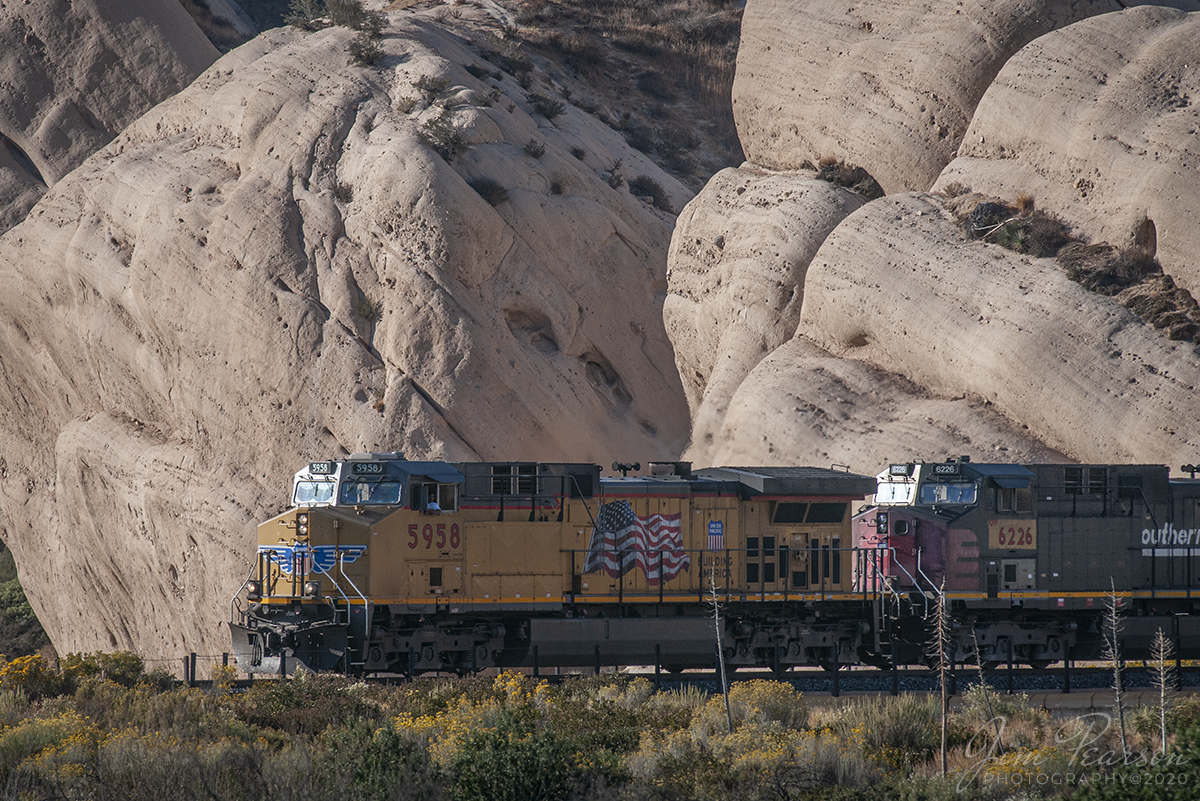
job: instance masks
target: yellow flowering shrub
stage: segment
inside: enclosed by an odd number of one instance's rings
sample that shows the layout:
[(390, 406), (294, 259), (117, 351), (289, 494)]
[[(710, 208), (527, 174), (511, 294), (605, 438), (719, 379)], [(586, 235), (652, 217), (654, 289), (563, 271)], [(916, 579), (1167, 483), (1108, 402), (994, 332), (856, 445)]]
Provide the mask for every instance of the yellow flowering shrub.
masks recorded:
[(43, 656), (38, 654), (14, 658), (0, 666), (0, 690), (7, 691), (21, 690), (32, 699), (58, 694), (61, 686), (60, 678)]
[(533, 719), (548, 707), (550, 689), (546, 682), (533, 680), (515, 673), (502, 673), (493, 680), (491, 695), (480, 700), (472, 700), (463, 695), (435, 714), (418, 715), (405, 712), (393, 718), (393, 725), (405, 740), (427, 749), (432, 761), (439, 766), (448, 766), (454, 758), (463, 739), (473, 734), (497, 730), (502, 719), (516, 718)]
[(98, 735), (98, 730), (93, 722), (70, 709), (56, 716), (43, 719), (33, 718), (0, 731), (0, 785), (5, 784), (13, 772), (25, 765), (30, 760), (38, 760), (47, 753), (58, 753), (60, 748), (74, 748), (84, 742), (93, 742)]
[[(786, 683), (762, 680), (735, 683), (729, 690), (729, 709), (735, 730), (745, 727), (758, 731), (774, 731), (803, 728), (808, 718), (808, 709), (801, 693)], [(724, 696), (712, 696), (693, 716), (692, 727), (698, 738), (717, 733), (726, 734), (729, 726)]]

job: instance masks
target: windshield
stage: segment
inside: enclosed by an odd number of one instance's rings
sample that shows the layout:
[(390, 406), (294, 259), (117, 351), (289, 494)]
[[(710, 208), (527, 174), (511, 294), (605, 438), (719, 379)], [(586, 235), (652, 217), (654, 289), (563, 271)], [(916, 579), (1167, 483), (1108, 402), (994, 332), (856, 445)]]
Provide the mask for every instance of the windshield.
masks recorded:
[(334, 494), (334, 483), (329, 481), (300, 481), (296, 483), (294, 505), (299, 505), (330, 502)]
[(914, 498), (916, 487), (914, 482), (905, 483), (880, 481), (877, 486), (875, 500), (876, 504), (910, 504)]
[(400, 503), (401, 493), (401, 483), (397, 481), (356, 481), (350, 480), (342, 484), (340, 503), (345, 504), (381, 504), (394, 505)]
[(938, 504), (972, 504), (976, 502), (977, 488), (974, 482), (968, 483), (930, 483), (922, 485), (920, 491), (920, 503), (933, 505)]

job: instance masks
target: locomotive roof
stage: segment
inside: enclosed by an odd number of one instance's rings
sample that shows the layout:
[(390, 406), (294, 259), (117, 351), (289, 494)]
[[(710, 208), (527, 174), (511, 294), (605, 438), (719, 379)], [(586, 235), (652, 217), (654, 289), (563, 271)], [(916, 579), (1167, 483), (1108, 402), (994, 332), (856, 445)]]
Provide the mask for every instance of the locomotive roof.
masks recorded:
[(715, 467), (696, 471), (697, 477), (721, 480), (736, 481), (756, 494), (777, 495), (823, 495), (865, 497), (875, 492), (876, 482), (874, 477), (818, 467)]

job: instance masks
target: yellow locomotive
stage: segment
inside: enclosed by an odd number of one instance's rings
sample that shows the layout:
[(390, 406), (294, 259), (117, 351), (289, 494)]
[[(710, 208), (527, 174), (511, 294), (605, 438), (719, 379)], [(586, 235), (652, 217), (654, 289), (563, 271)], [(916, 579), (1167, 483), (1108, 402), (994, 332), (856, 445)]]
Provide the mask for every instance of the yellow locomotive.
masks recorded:
[(693, 472), (687, 463), (652, 464), (648, 476), (602, 477), (598, 465), (518, 462), (456, 463), (405, 460), (397, 453), (375, 453), (309, 464), (294, 476), (291, 509), (259, 525), (255, 564), (230, 606), (233, 647), (240, 668), (252, 674), (333, 670), (350, 673), (450, 671), (464, 674), (490, 667), (660, 665), (670, 671), (716, 664), (712, 600), (721, 603), (725, 661), (734, 666), (834, 665), (853, 661), (868, 628), (867, 595), (854, 592), (853, 579), (863, 568), (851, 541), (852, 505), (875, 491), (874, 478), (823, 468), (712, 468)]

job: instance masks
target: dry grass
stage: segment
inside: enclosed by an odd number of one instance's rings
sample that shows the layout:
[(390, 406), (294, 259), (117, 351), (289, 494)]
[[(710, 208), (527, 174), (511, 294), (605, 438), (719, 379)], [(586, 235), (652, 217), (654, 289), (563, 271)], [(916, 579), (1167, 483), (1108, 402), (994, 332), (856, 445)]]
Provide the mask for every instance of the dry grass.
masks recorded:
[[(582, 82), (575, 88), (566, 88), (586, 111), (605, 105), (631, 114), (633, 124), (610, 123), (635, 140), (631, 144), (696, 188), (720, 168), (744, 161), (733, 120), (731, 98), (742, 10), (734, 3), (721, 0), (669, 0), (651, 3), (632, 0), (528, 0), (516, 6), (516, 21), (526, 41), (566, 64)], [(686, 158), (680, 156), (681, 142), (696, 141)]]

